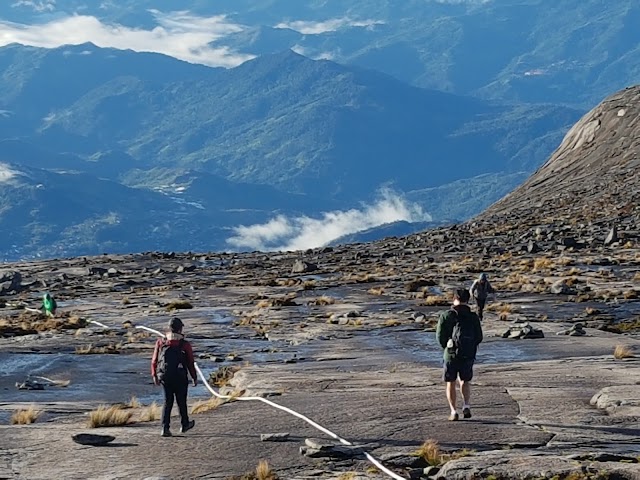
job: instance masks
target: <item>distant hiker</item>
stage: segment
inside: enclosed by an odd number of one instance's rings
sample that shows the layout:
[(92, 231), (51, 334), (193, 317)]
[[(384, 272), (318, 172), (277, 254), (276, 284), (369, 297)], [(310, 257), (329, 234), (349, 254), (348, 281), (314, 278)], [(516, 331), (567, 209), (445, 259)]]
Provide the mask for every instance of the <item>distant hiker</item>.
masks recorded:
[(471, 392), (470, 383), (473, 377), (473, 367), (478, 346), (483, 340), (482, 328), (478, 317), (467, 304), (470, 298), (469, 290), (459, 289), (454, 292), (453, 305), (451, 309), (441, 313), (438, 322), (436, 336), (439, 343), (444, 350), (443, 356), (444, 360), (444, 373), (443, 378), (446, 383), (446, 392), (451, 412), (448, 420), (454, 421), (459, 419), (458, 413), (456, 409), (456, 380), (459, 379), (460, 389), (464, 402), (462, 411), (464, 418), (471, 418), (470, 399)]
[(179, 318), (175, 317), (170, 320), (166, 338), (158, 339), (156, 343), (151, 363), (151, 373), (155, 385), (163, 385), (165, 398), (162, 416), (162, 437), (171, 437), (170, 420), (174, 399), (178, 406), (181, 419), (181, 433), (185, 433), (194, 427), (195, 421), (189, 419), (187, 407), (188, 377), (189, 372), (193, 382), (193, 386), (197, 386), (197, 375), (195, 370), (193, 350), (190, 343), (184, 339), (183, 331), (183, 323)]
[(488, 280), (486, 273), (482, 273), (479, 278), (480, 279), (475, 280), (470, 288), (469, 292), (476, 302), (477, 308), (477, 314), (481, 322), (483, 319), (483, 313), (487, 299), (489, 295), (496, 292)]
[(49, 293), (45, 293), (43, 297), (41, 308), (42, 312), (48, 317), (54, 317), (56, 312), (57, 307), (57, 303), (55, 299)]

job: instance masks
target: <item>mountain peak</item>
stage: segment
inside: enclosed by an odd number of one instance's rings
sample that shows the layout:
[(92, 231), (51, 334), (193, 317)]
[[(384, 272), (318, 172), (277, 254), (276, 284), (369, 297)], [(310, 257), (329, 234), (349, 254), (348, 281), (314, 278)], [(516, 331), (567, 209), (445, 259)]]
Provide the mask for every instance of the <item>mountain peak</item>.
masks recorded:
[(541, 220), (545, 217), (553, 218), (560, 209), (574, 221), (605, 221), (631, 215), (640, 216), (640, 178), (637, 173), (640, 163), (640, 85), (627, 88), (612, 95), (584, 116), (566, 135), (562, 143), (545, 164), (536, 171), (524, 184), (488, 209), (482, 216), (498, 216)]

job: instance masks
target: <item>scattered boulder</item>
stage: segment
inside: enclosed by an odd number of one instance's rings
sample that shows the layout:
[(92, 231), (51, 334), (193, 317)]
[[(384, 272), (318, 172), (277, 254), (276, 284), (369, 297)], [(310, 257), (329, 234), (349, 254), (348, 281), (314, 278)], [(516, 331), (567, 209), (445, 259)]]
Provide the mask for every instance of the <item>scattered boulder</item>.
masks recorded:
[(619, 241), (618, 233), (617, 231), (617, 227), (613, 226), (605, 239), (604, 244), (608, 246)]
[(316, 439), (305, 439), (305, 446), (300, 446), (300, 453), (311, 458), (321, 458), (325, 457), (334, 458), (359, 458), (363, 456), (361, 448), (356, 446), (349, 446), (338, 444)]
[(502, 334), (502, 338), (521, 339), (529, 339), (544, 338), (544, 332), (540, 329), (535, 328), (528, 323), (525, 323), (523, 327), (516, 326), (512, 326), (506, 331)]
[(108, 273), (108, 269), (101, 267), (92, 266), (87, 268), (87, 275), (94, 276), (103, 276)]
[(46, 386), (42, 383), (38, 382), (34, 380), (27, 379), (26, 381), (19, 383), (21, 382), (16, 382), (16, 387), (20, 390), (44, 390)]
[(292, 269), (292, 273), (294, 274), (307, 273), (312, 272), (318, 270), (318, 266), (315, 264), (306, 262), (298, 259), (294, 263)]
[(584, 326), (580, 323), (576, 323), (569, 329), (558, 332), (557, 335), (581, 336), (584, 336), (588, 333), (584, 330)]
[(535, 242), (530, 240), (526, 248), (526, 249), (528, 253), (533, 254), (540, 252), (541, 250), (540, 246)]
[(82, 445), (93, 446), (104, 446), (113, 441), (116, 437), (109, 435), (104, 435), (81, 433), (81, 434), (72, 435), (72, 440), (77, 443)]
[(289, 440), (290, 434), (288, 433), (273, 433), (269, 434), (261, 434), (259, 439), (263, 442), (285, 442)]
[(177, 273), (188, 273), (192, 272), (196, 270), (196, 266), (194, 265), (181, 265), (177, 267), (176, 272)]
[(578, 292), (575, 289), (568, 285), (564, 278), (553, 283), (550, 288), (550, 292), (553, 294), (562, 295), (574, 295)]
[(22, 278), (20, 271), (10, 270), (6, 270), (4, 271), (0, 271), (0, 294), (6, 294), (17, 293), (21, 290)]

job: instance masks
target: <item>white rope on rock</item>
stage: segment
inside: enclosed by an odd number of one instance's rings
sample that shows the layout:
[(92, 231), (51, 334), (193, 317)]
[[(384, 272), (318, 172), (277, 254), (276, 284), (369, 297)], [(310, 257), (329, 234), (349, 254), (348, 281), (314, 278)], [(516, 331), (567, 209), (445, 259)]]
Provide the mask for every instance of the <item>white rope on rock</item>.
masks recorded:
[[(195, 362), (195, 368), (204, 386), (208, 389), (210, 393), (218, 398), (225, 399), (231, 399), (239, 401), (259, 401), (275, 408), (283, 411), (303, 420), (315, 428), (337, 440), (344, 445), (349, 446), (354, 446), (354, 444), (346, 440), (303, 415), (293, 410), (278, 404), (262, 397), (235, 397), (221, 394), (217, 392), (211, 387), (199, 366)], [(367, 452), (363, 450), (365, 457), (383, 473), (396, 480), (406, 480), (405, 478), (398, 475), (387, 468), (383, 465), (374, 457)], [(162, 337), (166, 337), (163, 333), (148, 327), (139, 325), (134, 328), (142, 329), (156, 334)]]
[(88, 323), (92, 323), (97, 325), (107, 330), (111, 328), (111, 327), (108, 326), (97, 321), (93, 320), (88, 320)]

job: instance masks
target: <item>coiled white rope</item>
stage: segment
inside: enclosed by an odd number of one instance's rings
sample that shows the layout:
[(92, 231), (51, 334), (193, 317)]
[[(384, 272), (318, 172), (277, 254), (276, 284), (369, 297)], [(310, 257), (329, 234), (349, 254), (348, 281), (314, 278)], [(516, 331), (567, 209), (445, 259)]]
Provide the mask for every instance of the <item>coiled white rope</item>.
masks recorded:
[[(235, 397), (221, 394), (215, 391), (209, 384), (206, 378), (196, 362), (194, 364), (197, 372), (204, 386), (208, 389), (210, 393), (218, 398), (225, 399), (231, 399), (241, 401), (259, 401), (290, 414), (303, 420), (315, 428), (337, 440), (344, 445), (349, 446), (354, 446), (353, 444), (301, 414), (293, 410), (278, 404), (262, 397)], [(374, 457), (362, 449), (364, 456), (383, 473), (396, 480), (406, 480), (405, 478), (398, 475), (387, 468), (383, 465)], [(145, 330), (156, 334), (162, 337), (166, 337), (163, 333), (145, 326), (136, 326), (135, 328)]]

